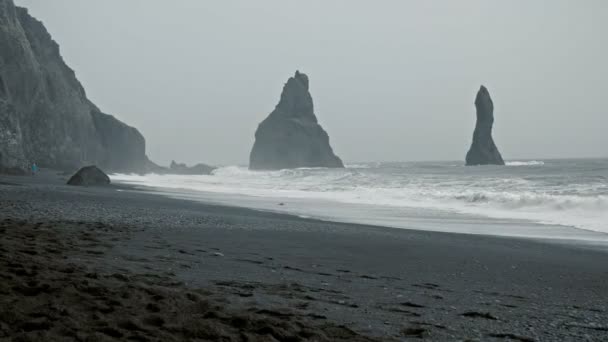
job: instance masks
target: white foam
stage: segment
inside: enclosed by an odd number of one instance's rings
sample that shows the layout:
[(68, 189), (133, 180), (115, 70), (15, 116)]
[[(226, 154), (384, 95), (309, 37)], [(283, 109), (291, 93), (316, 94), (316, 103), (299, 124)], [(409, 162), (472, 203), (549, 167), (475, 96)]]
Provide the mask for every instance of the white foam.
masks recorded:
[(538, 161), (532, 160), (534, 161), (507, 161), (505, 164), (508, 166), (542, 166), (546, 164), (542, 161)]
[[(303, 169), (272, 171), (251, 171), (244, 167), (230, 166), (217, 169), (211, 176), (145, 175), (127, 175), (117, 174), (112, 176), (114, 181), (162, 188), (267, 198), (308, 200), (312, 203), (319, 200), (344, 204), (363, 205), (376, 208), (383, 207), (396, 209), (418, 208), (504, 219), (529, 220), (533, 222), (562, 225), (608, 233), (608, 185), (605, 180), (551, 184), (543, 184), (543, 177), (533, 178), (508, 174), (471, 175), (459, 168), (447, 165), (437, 173), (427, 173), (426, 168), (413, 173), (406, 169), (351, 168), (343, 169)], [(510, 162), (530, 165), (544, 165), (537, 161), (525, 162)], [(310, 215), (306, 211), (299, 215)], [(484, 172), (475, 168), (475, 172)], [(329, 214), (332, 208), (326, 208)]]
[(345, 167), (351, 169), (367, 169), (372, 167), (372, 165), (368, 164), (346, 164)]

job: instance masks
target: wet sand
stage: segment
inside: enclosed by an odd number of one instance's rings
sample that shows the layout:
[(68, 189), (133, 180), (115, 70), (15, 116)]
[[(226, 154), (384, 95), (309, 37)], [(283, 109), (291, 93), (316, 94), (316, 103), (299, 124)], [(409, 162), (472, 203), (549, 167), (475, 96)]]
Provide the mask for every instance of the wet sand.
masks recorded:
[(437, 233), (315, 221), (284, 215), (170, 199), (117, 186), (106, 188), (74, 188), (61, 185), (62, 179), (49, 172), (36, 177), (0, 177), (0, 340), (79, 340), (83, 341), (130, 340), (323, 341), (405, 340), (422, 338), (427, 340), (604, 341), (608, 335), (608, 253), (601, 247), (483, 236)]

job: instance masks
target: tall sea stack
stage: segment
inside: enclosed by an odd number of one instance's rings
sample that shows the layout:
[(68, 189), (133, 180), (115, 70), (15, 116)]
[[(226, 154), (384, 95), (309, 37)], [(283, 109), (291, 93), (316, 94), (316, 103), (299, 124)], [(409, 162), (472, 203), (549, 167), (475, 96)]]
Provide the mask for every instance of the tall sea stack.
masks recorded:
[(477, 113), (477, 121), (473, 137), (473, 141), (470, 149), (466, 156), (466, 166), (483, 165), (506, 165), (492, 138), (492, 130), (494, 121), (494, 117), (493, 113), (494, 109), (493, 102), (487, 88), (482, 85), (476, 96), (475, 104)]
[(86, 164), (95, 164), (108, 171), (126, 171), (141, 172), (150, 164), (145, 154), (145, 140), (137, 130), (102, 112), (88, 100), (84, 89), (77, 79), (73, 70), (65, 64), (58, 45), (51, 37), (41, 22), (31, 17), (26, 9), (14, 6), (13, 0), (0, 0), (0, 172), (24, 173), (33, 162), (44, 167), (72, 170)]
[(309, 81), (308, 76), (296, 70), (295, 75), (288, 80), (283, 89), (280, 100), (274, 111), (260, 124), (255, 134), (256, 139), (251, 152), (249, 168), (253, 170), (273, 170), (306, 167), (319, 167), (340, 168), (344, 167), (341, 159), (334, 154), (329, 142), (329, 137), (325, 130), (320, 126), (315, 115), (312, 97), (309, 91)]

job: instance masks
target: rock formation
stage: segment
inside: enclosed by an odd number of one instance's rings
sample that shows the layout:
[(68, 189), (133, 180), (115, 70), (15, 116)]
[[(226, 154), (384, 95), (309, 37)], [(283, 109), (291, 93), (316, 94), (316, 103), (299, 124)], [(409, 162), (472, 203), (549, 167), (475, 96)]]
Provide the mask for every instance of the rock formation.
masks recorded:
[(290, 78), (285, 85), (279, 102), (274, 110), (259, 126), (255, 134), (255, 142), (251, 151), (249, 168), (253, 170), (270, 170), (305, 167), (322, 167), (339, 168), (344, 167), (342, 161), (334, 153), (330, 145), (328, 134), (319, 124), (315, 115), (312, 97), (309, 92), (309, 78), (304, 74), (296, 71), (294, 77)]
[(166, 173), (172, 174), (191, 175), (209, 175), (212, 171), (217, 168), (204, 164), (200, 163), (190, 167), (183, 163), (177, 163), (174, 161), (172, 161), (169, 168)]
[(85, 92), (74, 73), (64, 62), (60, 54), (59, 48), (41, 22), (31, 17), (26, 9), (14, 6), (13, 0), (0, 0), (0, 172), (10, 170), (26, 170), (33, 161), (43, 167), (72, 170), (84, 164), (96, 164), (110, 171), (141, 172), (147, 163), (145, 152), (145, 140), (137, 130), (102, 112), (87, 99)]
[(18, 120), (17, 119), (14, 107), (5, 100), (0, 99), (0, 173), (9, 174), (21, 175), (26, 173), (28, 163), (24, 155), (22, 144), (23, 138)]
[(95, 166), (88, 166), (82, 168), (78, 171), (68, 180), (67, 184), (75, 186), (102, 186), (110, 184), (110, 178), (101, 170)]
[(505, 165), (504, 161), (494, 142), (492, 135), (492, 130), (494, 121), (494, 117), (493, 113), (494, 109), (493, 102), (487, 89), (482, 85), (476, 96), (475, 104), (477, 113), (477, 121), (473, 137), (473, 141), (470, 149), (466, 156), (466, 166), (479, 165)]
[(136, 129), (127, 125), (110, 115), (102, 113), (96, 107), (92, 105), (91, 113), (95, 127), (98, 133), (99, 140), (103, 148), (103, 152), (99, 157), (99, 164), (107, 169), (115, 171), (145, 171), (148, 160), (145, 154), (145, 140), (141, 133)]

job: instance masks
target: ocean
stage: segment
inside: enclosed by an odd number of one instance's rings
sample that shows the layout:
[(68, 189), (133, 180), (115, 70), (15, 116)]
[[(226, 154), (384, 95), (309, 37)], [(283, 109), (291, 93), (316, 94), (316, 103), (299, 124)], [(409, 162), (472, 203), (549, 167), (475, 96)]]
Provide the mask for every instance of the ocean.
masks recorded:
[(114, 174), (110, 177), (115, 182), (136, 185), (168, 196), (283, 213), (324, 220), (434, 231), (524, 237), (597, 241), (608, 241), (608, 159), (565, 159), (559, 160), (508, 161), (506, 166), (487, 166), (465, 167), (462, 162), (395, 162), (350, 164), (344, 169), (309, 168), (274, 171), (250, 171), (244, 166), (220, 167), (211, 176), (143, 175)]

